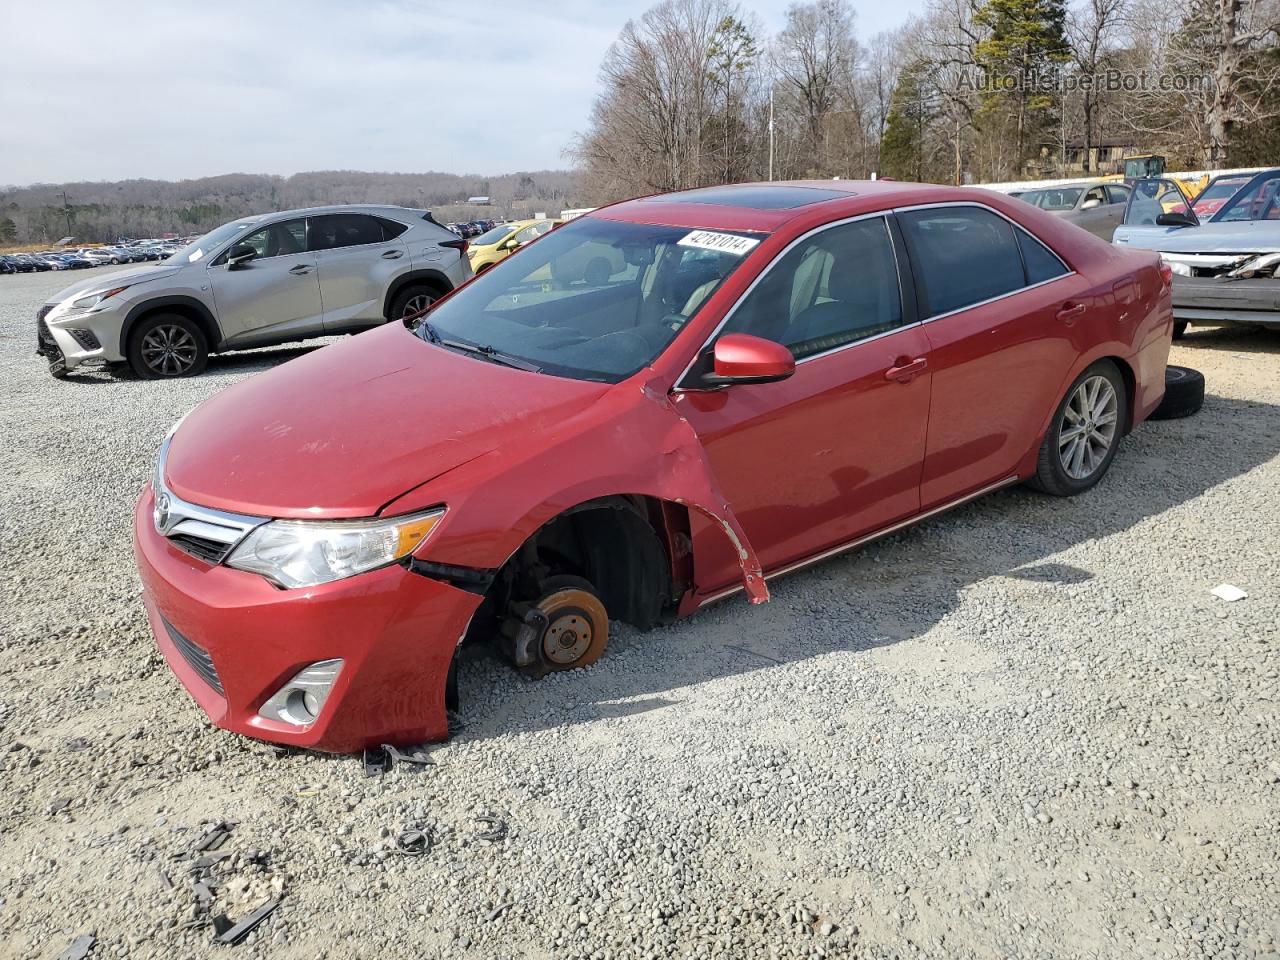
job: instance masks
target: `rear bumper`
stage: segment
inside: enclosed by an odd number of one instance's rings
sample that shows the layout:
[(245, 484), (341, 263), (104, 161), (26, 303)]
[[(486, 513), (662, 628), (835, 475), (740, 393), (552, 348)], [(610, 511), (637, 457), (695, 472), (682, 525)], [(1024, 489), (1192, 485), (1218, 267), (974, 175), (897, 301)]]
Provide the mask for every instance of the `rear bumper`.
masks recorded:
[[(259, 576), (223, 566), (211, 566), (177, 549), (153, 529), (151, 492), (147, 488), (137, 502), (134, 521), (135, 552), (143, 586), (143, 601), (158, 647), (183, 685), (215, 724), (233, 732), (275, 742), (331, 752), (350, 752), (381, 743), (405, 744), (445, 739), (448, 731), (444, 692), (453, 655), (481, 597), (410, 572), (396, 565), (310, 589), (280, 590)], [(345, 663), (316, 722), (303, 726), (259, 716), (258, 709), (283, 685), (308, 664), (340, 657)], [(204, 654), (216, 675), (216, 686), (199, 657)]]

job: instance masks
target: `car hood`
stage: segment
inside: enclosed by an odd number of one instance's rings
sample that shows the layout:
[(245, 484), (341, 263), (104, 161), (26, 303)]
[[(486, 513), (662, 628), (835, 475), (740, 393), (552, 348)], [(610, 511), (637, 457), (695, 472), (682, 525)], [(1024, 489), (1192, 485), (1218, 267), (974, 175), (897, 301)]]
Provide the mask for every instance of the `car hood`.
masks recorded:
[(204, 402), (185, 419), (170, 441), (165, 481), (177, 495), (193, 503), (259, 517), (371, 517), (397, 497), (473, 459), (536, 434), (549, 433), (611, 389), (610, 385), (519, 371), (426, 343), (397, 323), (322, 348), (237, 384)]
[(151, 265), (153, 266), (139, 266), (92, 276), (66, 287), (47, 302), (59, 303), (76, 296), (93, 291), (109, 289), (113, 286), (132, 285), (167, 278), (179, 272), (183, 267), (179, 266)]
[(1268, 252), (1280, 250), (1280, 221), (1243, 221), (1239, 222), (1209, 223), (1196, 227), (1122, 226), (1117, 229), (1112, 241), (1118, 244), (1170, 253), (1242, 253)]

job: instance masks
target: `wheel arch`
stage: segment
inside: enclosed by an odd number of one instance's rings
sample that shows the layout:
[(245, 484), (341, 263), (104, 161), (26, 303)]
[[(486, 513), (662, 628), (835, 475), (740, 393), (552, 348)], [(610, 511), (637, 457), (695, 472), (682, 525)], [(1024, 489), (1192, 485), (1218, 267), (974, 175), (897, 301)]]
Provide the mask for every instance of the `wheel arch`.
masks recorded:
[(408, 286), (421, 285), (435, 288), (442, 295), (451, 292), (454, 288), (448, 276), (441, 270), (429, 268), (422, 268), (409, 271), (395, 278), (389, 286), (385, 295), (382, 310), (383, 318), (389, 318), (391, 306), (397, 296)]
[(121, 328), (119, 350), (121, 357), (128, 357), (129, 338), (139, 322), (157, 313), (175, 313), (186, 317), (198, 325), (208, 341), (210, 353), (218, 350), (222, 342), (220, 326), (208, 306), (194, 297), (174, 295), (154, 298), (135, 305), (127, 314)]

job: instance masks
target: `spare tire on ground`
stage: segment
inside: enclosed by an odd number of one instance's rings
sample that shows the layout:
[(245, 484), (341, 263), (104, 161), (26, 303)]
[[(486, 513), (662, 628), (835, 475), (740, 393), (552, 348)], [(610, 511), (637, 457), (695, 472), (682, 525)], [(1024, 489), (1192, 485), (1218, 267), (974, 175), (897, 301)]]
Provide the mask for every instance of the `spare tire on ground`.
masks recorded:
[(1200, 410), (1203, 404), (1205, 391), (1205, 380), (1203, 374), (1193, 369), (1169, 364), (1166, 368), (1166, 390), (1163, 400), (1151, 415), (1151, 419), (1173, 419), (1191, 416)]

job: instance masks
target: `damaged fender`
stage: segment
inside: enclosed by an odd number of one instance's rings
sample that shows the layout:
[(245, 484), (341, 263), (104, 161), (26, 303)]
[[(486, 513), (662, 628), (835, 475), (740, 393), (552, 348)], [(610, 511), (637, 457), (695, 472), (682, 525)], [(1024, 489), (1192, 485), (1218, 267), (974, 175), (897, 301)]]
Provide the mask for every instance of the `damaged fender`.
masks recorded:
[(448, 507), (444, 520), (416, 556), (429, 562), (490, 570), (500, 568), (538, 528), (571, 507), (606, 496), (639, 495), (679, 504), (710, 518), (732, 543), (750, 603), (763, 603), (769, 596), (758, 558), (717, 481), (700, 440), (691, 424), (677, 412), (666, 391), (650, 380), (639, 383), (637, 390), (608, 392), (554, 429), (486, 453), (390, 503), (383, 512), (391, 516), (443, 503)]

